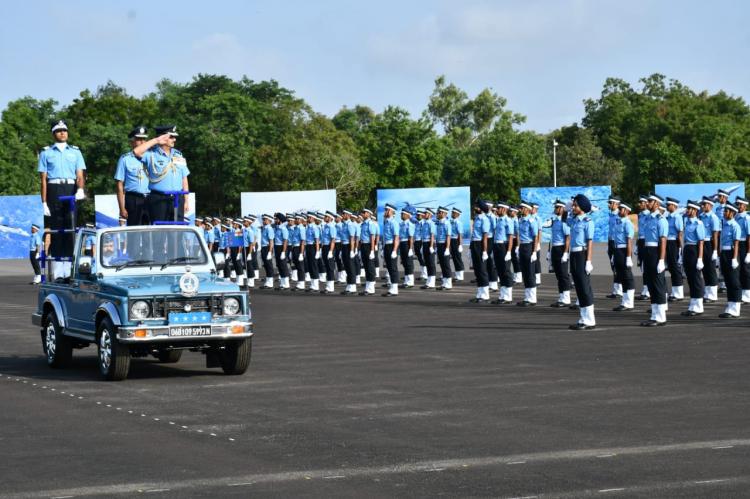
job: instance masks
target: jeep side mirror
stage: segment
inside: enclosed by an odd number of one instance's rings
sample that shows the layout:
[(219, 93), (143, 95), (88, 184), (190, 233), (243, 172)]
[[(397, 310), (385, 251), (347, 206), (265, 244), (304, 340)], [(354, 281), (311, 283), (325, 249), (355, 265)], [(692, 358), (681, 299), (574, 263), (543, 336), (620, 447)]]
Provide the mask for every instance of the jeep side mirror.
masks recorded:
[(88, 256), (81, 256), (78, 260), (78, 271), (79, 275), (86, 276), (90, 276), (92, 271), (92, 265), (93, 261), (92, 257)]
[(225, 263), (225, 256), (223, 253), (219, 252), (214, 252), (213, 255), (214, 262), (216, 267), (217, 271), (220, 271), (224, 269)]

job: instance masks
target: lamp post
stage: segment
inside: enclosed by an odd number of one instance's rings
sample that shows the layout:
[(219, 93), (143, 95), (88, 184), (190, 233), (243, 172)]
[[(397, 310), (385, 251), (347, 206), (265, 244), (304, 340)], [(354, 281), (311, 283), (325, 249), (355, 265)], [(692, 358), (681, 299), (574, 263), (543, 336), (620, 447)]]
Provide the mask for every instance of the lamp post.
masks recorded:
[(558, 143), (554, 138), (553, 141), (553, 186), (557, 188), (557, 183), (556, 164), (556, 148), (559, 144)]

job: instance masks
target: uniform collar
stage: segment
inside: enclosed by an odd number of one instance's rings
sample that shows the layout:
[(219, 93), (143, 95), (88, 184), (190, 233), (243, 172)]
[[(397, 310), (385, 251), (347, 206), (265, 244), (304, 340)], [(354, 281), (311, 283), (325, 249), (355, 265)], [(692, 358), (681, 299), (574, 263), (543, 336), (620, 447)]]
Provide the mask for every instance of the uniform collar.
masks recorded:
[(66, 141), (65, 145), (66, 146), (62, 148), (58, 147), (60, 143), (55, 142), (57, 143), (53, 144), (52, 148), (54, 148), (61, 152), (70, 148), (70, 146)]

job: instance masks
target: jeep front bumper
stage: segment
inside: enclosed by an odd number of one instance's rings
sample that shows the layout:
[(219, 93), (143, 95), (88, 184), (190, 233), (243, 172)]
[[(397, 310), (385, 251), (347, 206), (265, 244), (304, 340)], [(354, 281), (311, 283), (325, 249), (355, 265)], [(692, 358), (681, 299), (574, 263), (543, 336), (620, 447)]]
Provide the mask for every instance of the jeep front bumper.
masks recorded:
[[(254, 334), (252, 330), (253, 324), (249, 322), (234, 321), (220, 324), (190, 324), (197, 329), (210, 328), (210, 334), (203, 334), (189, 335), (181, 331), (179, 335), (171, 335), (171, 331), (177, 328), (176, 326), (160, 325), (117, 326), (117, 337), (120, 342), (125, 343), (179, 342), (199, 340), (209, 342), (219, 340), (227, 340), (249, 338)], [(183, 325), (180, 329), (184, 329)]]

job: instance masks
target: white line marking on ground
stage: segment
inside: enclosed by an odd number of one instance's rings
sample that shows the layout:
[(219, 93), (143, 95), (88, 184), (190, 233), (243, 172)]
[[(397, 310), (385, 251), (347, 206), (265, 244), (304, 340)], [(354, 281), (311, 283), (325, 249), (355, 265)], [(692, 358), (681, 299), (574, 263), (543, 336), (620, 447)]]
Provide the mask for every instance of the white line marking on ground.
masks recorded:
[(323, 479), (338, 479), (347, 478), (343, 475), (334, 475), (330, 476), (324, 476)]
[(712, 449), (716, 450), (723, 449), (727, 449), (735, 447), (731, 445), (726, 445), (728, 446), (717, 446), (712, 448)]
[(693, 483), (700, 484), (707, 484), (725, 482), (729, 480), (727, 479), (711, 479), (713, 480), (708, 480), (696, 481)]
[(617, 454), (603, 454), (595, 457), (599, 458), (606, 458), (613, 457)]
[(598, 490), (598, 492), (603, 493), (615, 492), (619, 491), (623, 491), (626, 489), (624, 488), (611, 488), (607, 489), (602, 489)]
[(252, 485), (255, 483), (253, 482), (246, 482), (242, 483), (235, 483), (227, 484), (228, 487), (235, 487)]
[(526, 461), (512, 461), (505, 464), (512, 465), (526, 464)]

